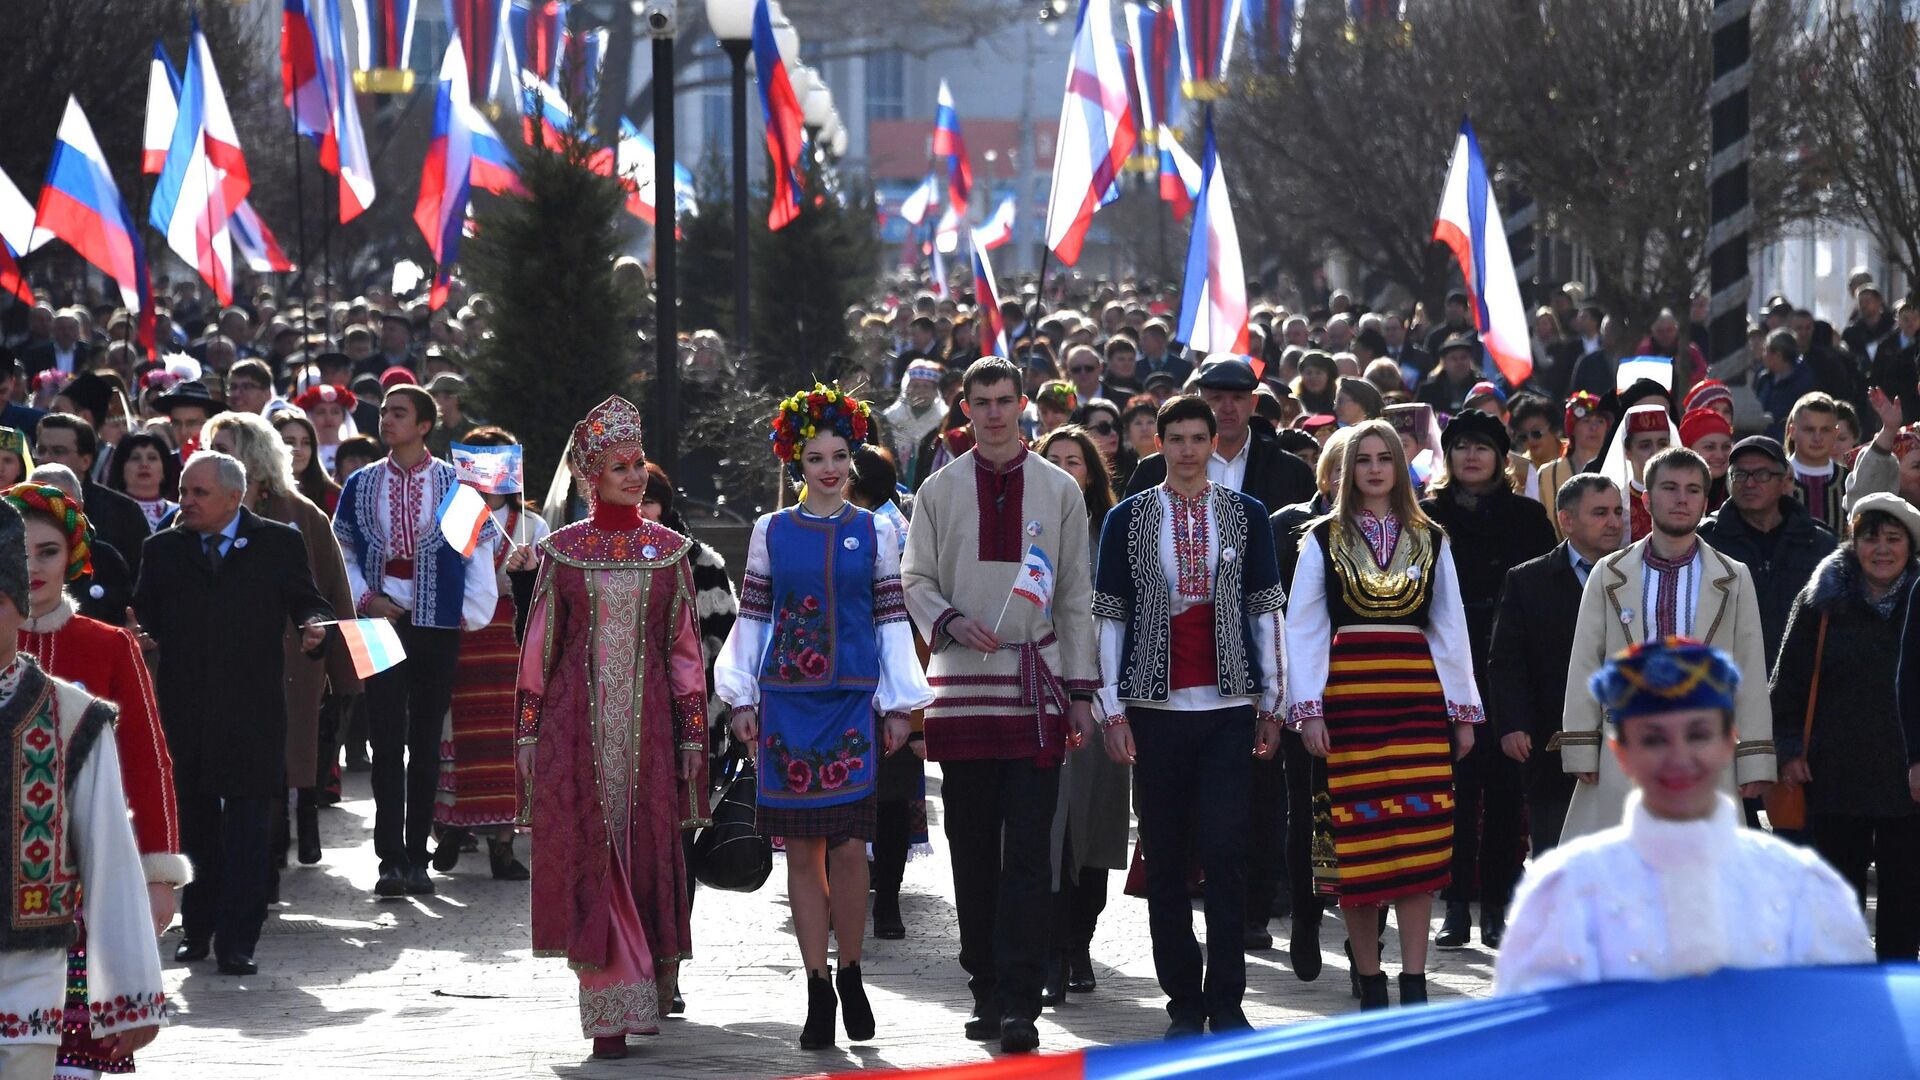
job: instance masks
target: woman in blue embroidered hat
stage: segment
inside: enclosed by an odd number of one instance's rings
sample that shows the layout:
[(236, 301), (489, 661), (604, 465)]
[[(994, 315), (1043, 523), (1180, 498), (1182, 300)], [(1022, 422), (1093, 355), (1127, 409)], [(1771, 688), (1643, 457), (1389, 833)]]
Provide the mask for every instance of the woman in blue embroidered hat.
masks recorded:
[(1657, 980), (1707, 974), (1725, 967), (1750, 968), (1872, 962), (1874, 953), (1850, 887), (1814, 853), (1741, 825), (1738, 805), (1719, 789), (1718, 779), (1735, 754), (1733, 715), (1741, 673), (1722, 651), (1700, 643), (1673, 637), (1642, 642), (1614, 655), (1588, 685), (1606, 712), (1615, 759), (1633, 785), (1622, 824), (1558, 846), (1532, 865), (1518, 891), (1496, 970), (1496, 993), (1508, 994), (1613, 980)]
[[(907, 745), (910, 713), (934, 700), (917, 657), (900, 578), (900, 544), (894, 521), (848, 503), (854, 449), (872, 437), (869, 407), (833, 387), (819, 385), (782, 402), (772, 422), (772, 448), (805, 491), (800, 504), (759, 518), (750, 541), (739, 614), (715, 667), (715, 693), (732, 707), (731, 734), (740, 744), (755, 747), (759, 760), (758, 823), (762, 834), (785, 838), (792, 919), (807, 973), (808, 1011), (798, 1042), (803, 1049), (831, 1047), (837, 999), (850, 1040), (867, 1041), (876, 1027), (861, 981), (861, 949), (867, 914), (868, 870), (865, 842), (875, 839), (878, 759)], [(829, 928), (839, 942), (838, 996), (826, 957)]]

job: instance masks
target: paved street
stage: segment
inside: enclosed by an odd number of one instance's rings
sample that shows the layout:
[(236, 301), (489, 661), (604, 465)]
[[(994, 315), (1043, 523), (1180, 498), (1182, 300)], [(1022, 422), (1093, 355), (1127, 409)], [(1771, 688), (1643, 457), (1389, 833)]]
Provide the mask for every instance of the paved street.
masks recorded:
[[(682, 971), (689, 1013), (666, 1022), (660, 1037), (636, 1040), (624, 1062), (592, 1062), (578, 1028), (575, 981), (561, 960), (532, 958), (527, 943), (527, 888), (490, 880), (484, 854), (467, 856), (451, 877), (436, 876), (438, 896), (401, 902), (373, 900), (372, 808), (365, 772), (348, 776), (348, 802), (321, 812), (327, 858), (320, 866), (289, 868), (259, 949), (260, 975), (237, 979), (218, 975), (209, 961), (188, 968), (170, 961), (178, 930), (164, 937), (168, 990), (180, 1014), (140, 1061), (140, 1076), (202, 1079), (343, 1075), (394, 1077), (775, 1077), (855, 1069), (955, 1064), (985, 1060), (989, 1050), (960, 1036), (969, 1001), (959, 966), (947, 860), (940, 854), (910, 863), (903, 899), (910, 931), (904, 942), (869, 942), (864, 968), (881, 1029), (872, 1044), (805, 1053), (795, 1047), (806, 991), (786, 916), (782, 866), (757, 895), (700, 892), (693, 917), (697, 958)], [(1041, 1019), (1043, 1051), (1157, 1038), (1167, 1023), (1152, 971), (1144, 901), (1120, 896), (1118, 876), (1093, 949), (1100, 988)], [(1284, 965), (1283, 949), (1251, 957), (1246, 1013), (1257, 1027), (1352, 1011), (1338, 926), (1329, 923), (1326, 971), (1315, 984), (1301, 983)], [(1437, 954), (1430, 965), (1434, 1000), (1489, 992), (1492, 956), (1476, 948)], [(1286, 925), (1276, 920), (1272, 930), (1284, 946)], [(1389, 948), (1387, 971), (1398, 971), (1395, 949)]]

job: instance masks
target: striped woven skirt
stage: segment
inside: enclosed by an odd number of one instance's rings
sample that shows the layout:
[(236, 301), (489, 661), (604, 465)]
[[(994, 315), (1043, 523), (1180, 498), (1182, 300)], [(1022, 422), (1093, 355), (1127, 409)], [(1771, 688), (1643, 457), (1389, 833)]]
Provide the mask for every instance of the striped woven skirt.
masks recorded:
[(1332, 640), (1323, 706), (1330, 746), (1322, 785), (1316, 784), (1313, 859), (1316, 890), (1347, 907), (1371, 905), (1441, 889), (1448, 884), (1453, 835), (1453, 775), (1450, 731), (1444, 696), (1425, 638), (1418, 630), (1398, 626), (1342, 628)]
[(502, 597), (493, 621), (483, 629), (462, 634), (450, 713), (441, 747), (441, 767), (433, 817), (437, 824), (461, 829), (514, 824), (516, 813), (515, 768), (515, 704), (519, 649), (514, 639), (512, 599)]

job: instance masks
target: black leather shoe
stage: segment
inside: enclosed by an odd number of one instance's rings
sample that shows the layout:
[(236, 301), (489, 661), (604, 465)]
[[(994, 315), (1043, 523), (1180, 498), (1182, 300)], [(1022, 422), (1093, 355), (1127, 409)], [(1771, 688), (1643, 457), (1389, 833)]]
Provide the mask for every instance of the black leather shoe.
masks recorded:
[(1446, 913), (1441, 930), (1434, 940), (1435, 947), (1446, 948), (1462, 948), (1468, 943), (1471, 932), (1471, 909), (1469, 903), (1457, 901), (1449, 901), (1446, 907)]
[(1316, 980), (1321, 972), (1323, 964), (1319, 934), (1320, 922), (1317, 918), (1311, 919), (1301, 915), (1292, 921), (1288, 948), (1290, 965), (1299, 981), (1310, 982)]
[(1482, 911), (1480, 935), (1481, 942), (1486, 948), (1497, 951), (1501, 945), (1506, 927), (1505, 916), (1505, 908), (1483, 905)]
[(443, 832), (431, 858), (431, 864), (433, 869), (443, 874), (450, 873), (457, 865), (467, 834), (466, 830), (448, 830)]
[(256, 974), (258, 970), (257, 964), (250, 955), (241, 954), (227, 957), (217, 960), (219, 974), (233, 976), (244, 976)]
[(1041, 992), (1041, 1003), (1043, 1007), (1051, 1008), (1060, 1006), (1066, 998), (1067, 959), (1065, 953), (1054, 953), (1050, 957), (1046, 966), (1045, 978)]
[(1208, 1022), (1210, 1031), (1216, 1034), (1224, 1034), (1252, 1030), (1252, 1026), (1241, 1009), (1235, 1008), (1230, 1011), (1223, 1012), (1210, 1017)]
[(425, 866), (410, 866), (406, 873), (404, 881), (406, 895), (433, 895), (436, 890), (434, 885), (429, 876)]
[(1205, 1032), (1205, 1024), (1203, 1019), (1198, 1017), (1176, 1017), (1170, 1023), (1164, 1036), (1165, 1040), (1202, 1036)]
[(1067, 990), (1072, 993), (1082, 994), (1094, 991), (1098, 986), (1088, 950), (1082, 949), (1072, 955), (1069, 964), (1069, 971), (1067, 983)]
[(681, 1015), (685, 1013), (686, 1007), (683, 995), (677, 989), (671, 999), (667, 1013), (669, 1016), (676, 1015)]
[(1013, 1054), (1031, 1053), (1038, 1048), (1039, 1040), (1036, 1026), (1033, 1021), (1022, 1018), (1009, 1016), (1001, 1019), (1001, 1048), (1004, 1053)]
[(1273, 944), (1273, 939), (1271, 934), (1264, 925), (1252, 925), (1246, 927), (1243, 932), (1243, 951), (1263, 951), (1271, 949)]
[(967, 1019), (964, 1026), (964, 1035), (969, 1041), (988, 1042), (1000, 1037), (1002, 1032), (1001, 1020), (982, 1009), (976, 1009), (976, 1012)]
[(406, 891), (405, 869), (398, 865), (389, 865), (381, 868), (374, 890), (377, 896), (384, 898), (396, 898), (404, 896)]
[(206, 959), (210, 954), (210, 942), (203, 940), (184, 939), (176, 948), (173, 955), (176, 962), (192, 962)]
[(323, 854), (320, 839), (317, 812), (318, 807), (312, 800), (296, 808), (297, 840), (297, 860), (303, 865), (313, 865), (320, 861)]

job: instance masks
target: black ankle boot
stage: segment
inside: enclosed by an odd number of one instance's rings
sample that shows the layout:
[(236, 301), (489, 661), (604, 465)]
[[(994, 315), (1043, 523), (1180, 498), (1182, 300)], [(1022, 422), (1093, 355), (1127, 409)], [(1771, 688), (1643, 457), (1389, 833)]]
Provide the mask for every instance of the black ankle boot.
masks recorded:
[(429, 860), (433, 869), (443, 874), (450, 873), (457, 865), (467, 833), (464, 829), (448, 829), (441, 832), (438, 842)]
[(302, 789), (299, 793), (296, 811), (297, 848), (298, 860), (302, 865), (312, 865), (319, 862), (323, 855), (319, 832), (317, 812), (318, 808), (318, 795), (314, 789)]
[(842, 1010), (843, 1023), (850, 1040), (854, 1042), (867, 1042), (875, 1036), (876, 1021), (869, 1001), (864, 990), (860, 965), (843, 963), (836, 976), (835, 982)]
[(1428, 999), (1426, 977), (1424, 973), (1403, 973), (1398, 976), (1399, 990), (1399, 1003), (1403, 1006), (1427, 1004)]
[(1469, 903), (1462, 901), (1448, 901), (1446, 907), (1446, 913), (1441, 930), (1433, 943), (1440, 948), (1459, 948), (1467, 945), (1471, 932), (1471, 909)]
[(1066, 986), (1068, 967), (1066, 952), (1054, 952), (1049, 955), (1046, 966), (1045, 977), (1041, 994), (1042, 1007), (1053, 1008), (1062, 1004), (1066, 998)]
[(1097, 989), (1097, 981), (1091, 960), (1089, 947), (1083, 945), (1070, 957), (1067, 987), (1068, 991), (1074, 993), (1088, 993)]
[(1387, 978), (1384, 972), (1378, 972), (1370, 975), (1359, 975), (1358, 979), (1361, 991), (1360, 997), (1361, 1001), (1360, 1007), (1362, 1011), (1371, 1011), (1385, 1009), (1390, 1006)]
[(1483, 903), (1482, 907), (1480, 936), (1482, 944), (1489, 949), (1498, 951), (1504, 936), (1506, 926), (1505, 905), (1491, 905)]
[(873, 936), (880, 940), (901, 940), (906, 936), (899, 903), (898, 884), (891, 888), (876, 884), (874, 891), (873, 912)]
[(511, 838), (488, 838), (488, 844), (491, 875), (495, 880), (516, 881), (525, 881), (530, 879), (530, 871), (514, 855)]
[(1295, 916), (1290, 929), (1289, 952), (1289, 961), (1297, 978), (1305, 982), (1315, 981), (1321, 972), (1323, 963), (1320, 948), (1320, 920), (1301, 913)]
[(809, 971), (807, 980), (808, 1000), (807, 1014), (799, 1039), (799, 1047), (804, 1050), (814, 1050), (833, 1046), (835, 1017), (837, 1001), (832, 981), (825, 972), (817, 974)]

